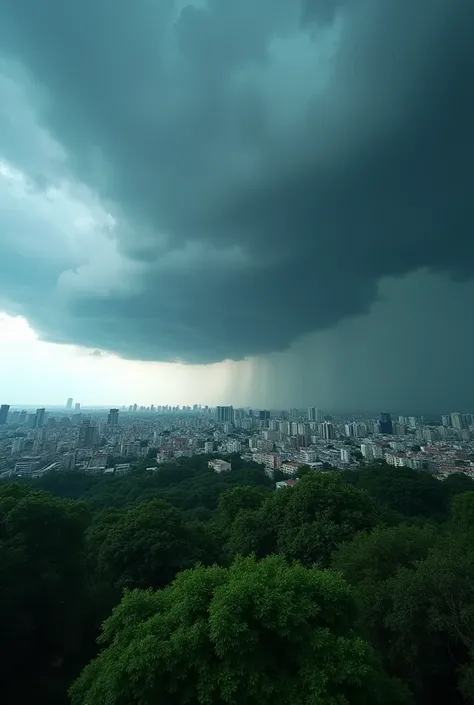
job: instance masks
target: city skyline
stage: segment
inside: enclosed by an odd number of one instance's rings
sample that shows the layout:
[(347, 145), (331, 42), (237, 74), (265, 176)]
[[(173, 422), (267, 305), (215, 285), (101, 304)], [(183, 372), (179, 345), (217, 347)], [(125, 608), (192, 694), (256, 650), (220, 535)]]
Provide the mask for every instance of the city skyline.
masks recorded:
[(321, 472), (336, 468), (356, 470), (374, 462), (396, 467), (428, 472), (442, 479), (454, 473), (462, 473), (474, 478), (474, 413), (450, 412), (436, 418), (398, 415), (383, 410), (371, 419), (360, 413), (353, 416), (332, 415), (319, 408), (271, 410), (235, 408), (231, 405), (186, 408), (155, 406), (145, 409), (134, 404), (124, 409), (82, 409), (68, 398), (64, 407), (55, 410), (42, 407), (28, 411), (11, 408), (8, 404), (0, 404), (0, 479), (27, 476), (34, 480), (56, 471), (77, 471), (87, 474), (120, 475), (135, 470), (154, 474), (161, 464), (179, 462), (183, 458), (204, 455), (209, 468), (217, 472), (230, 472), (236, 457), (259, 464), (271, 479), (278, 470), (276, 488), (285, 487), (284, 476), (294, 476), (303, 468)]

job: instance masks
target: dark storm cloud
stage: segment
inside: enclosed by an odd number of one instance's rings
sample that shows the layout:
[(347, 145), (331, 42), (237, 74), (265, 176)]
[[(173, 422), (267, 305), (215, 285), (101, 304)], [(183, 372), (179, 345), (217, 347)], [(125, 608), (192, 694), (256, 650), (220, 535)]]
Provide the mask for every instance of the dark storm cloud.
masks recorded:
[[(69, 155), (66, 168), (102, 196), (119, 222), (115, 232), (126, 273), (133, 268), (133, 282), (124, 289), (87, 287), (87, 274), (80, 273), (81, 287), (54, 307), (37, 299), (22, 303), (43, 334), (51, 339), (84, 344), (142, 359), (179, 359), (208, 362), (283, 349), (299, 336), (363, 312), (373, 303), (380, 277), (398, 275), (426, 266), (463, 277), (473, 275), (474, 51), (474, 3), (470, 0), (362, 0), (350, 2), (319, 0), (210, 0), (193, 5), (165, 0), (85, 0), (77, 4), (59, 0), (0, 0), (0, 48), (6, 58), (20, 62), (38, 84), (42, 99), (33, 96), (40, 120)], [(20, 167), (28, 172), (28, 163), (21, 151)]]

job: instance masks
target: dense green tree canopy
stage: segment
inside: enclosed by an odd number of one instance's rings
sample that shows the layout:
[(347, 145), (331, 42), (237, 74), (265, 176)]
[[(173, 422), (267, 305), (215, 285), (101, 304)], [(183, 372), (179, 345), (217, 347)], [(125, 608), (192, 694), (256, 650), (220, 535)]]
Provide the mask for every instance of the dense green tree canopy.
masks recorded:
[(370, 646), (352, 632), (355, 611), (350, 589), (338, 575), (287, 563), (276, 555), (259, 562), (252, 558), (240, 559), (230, 568), (199, 568), (181, 573), (172, 585), (159, 592), (129, 591), (105, 624), (100, 640), (103, 650), (86, 668), (72, 689), (72, 705), (123, 705), (152, 705), (156, 703), (206, 705), (244, 703), (248, 705), (309, 705), (313, 703), (332, 705), (406, 702), (407, 695), (401, 685), (390, 681), (384, 674)]
[(377, 467), (372, 467), (355, 472), (344, 472), (344, 479), (359, 488), (364, 489), (379, 502), (406, 516), (421, 516), (442, 519), (447, 516), (449, 505), (449, 494), (444, 484), (428, 473), (412, 470), (408, 468), (394, 468), (384, 465)]
[[(0, 702), (4, 705), (68, 705), (68, 688), (86, 666), (72, 693), (80, 705), (128, 705), (164, 702), (170, 705), (249, 705), (253, 702), (358, 705), (398, 701), (404, 697), (397, 684), (400, 679), (412, 692), (414, 705), (432, 705), (433, 701), (459, 705), (474, 704), (474, 606), (474, 482), (459, 472), (443, 482), (425, 473), (389, 467), (383, 463), (354, 472), (315, 472), (306, 468), (294, 488), (277, 489), (262, 467), (232, 456), (232, 472), (218, 475), (207, 466), (207, 457), (199, 456), (145, 470), (140, 463), (126, 476), (100, 476), (79, 472), (53, 472), (35, 481), (0, 482)], [(99, 646), (95, 642), (106, 620)]]
[(83, 581), (84, 573), (83, 548), (84, 530), (89, 517), (86, 506), (57, 498), (26, 486), (8, 485), (0, 487), (0, 702), (16, 704), (44, 702), (43, 697), (54, 703), (56, 685), (71, 676), (71, 665), (82, 637), (82, 607), (84, 603)]
[(456, 495), (452, 501), (451, 510), (451, 516), (453, 521), (458, 528), (471, 533), (474, 528), (474, 490), (460, 494)]
[(357, 489), (344, 482), (335, 472), (306, 474), (294, 487), (279, 490), (268, 496), (253, 517), (248, 511), (244, 519), (237, 516), (231, 528), (229, 544), (236, 553), (255, 552), (259, 557), (278, 551), (290, 559), (296, 559), (308, 565), (315, 563), (326, 565), (333, 550), (342, 542), (351, 539), (358, 531), (373, 528), (381, 517), (380, 509), (366, 492)]
[(196, 558), (193, 534), (179, 511), (161, 500), (151, 500), (123, 513), (117, 521), (109, 524), (110, 514), (107, 518), (108, 530), (105, 534), (98, 553), (98, 570), (105, 575), (112, 584), (124, 587), (162, 587), (172, 580), (178, 571), (190, 566)]

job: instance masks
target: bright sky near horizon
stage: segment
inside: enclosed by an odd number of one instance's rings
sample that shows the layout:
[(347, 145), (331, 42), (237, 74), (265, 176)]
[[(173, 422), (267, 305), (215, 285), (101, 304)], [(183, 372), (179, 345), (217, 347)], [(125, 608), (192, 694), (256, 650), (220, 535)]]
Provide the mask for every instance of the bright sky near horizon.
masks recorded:
[(199, 403), (213, 405), (220, 402), (224, 403), (229, 383), (236, 365), (242, 367), (245, 363), (225, 362), (207, 366), (196, 366), (167, 363), (128, 361), (109, 354), (74, 346), (54, 344), (41, 341), (25, 319), (20, 316), (11, 316), (0, 312), (0, 403), (8, 403), (12, 405), (31, 404), (64, 405), (67, 397), (71, 396), (84, 405), (119, 405), (136, 403), (140, 405), (161, 404), (188, 404)]

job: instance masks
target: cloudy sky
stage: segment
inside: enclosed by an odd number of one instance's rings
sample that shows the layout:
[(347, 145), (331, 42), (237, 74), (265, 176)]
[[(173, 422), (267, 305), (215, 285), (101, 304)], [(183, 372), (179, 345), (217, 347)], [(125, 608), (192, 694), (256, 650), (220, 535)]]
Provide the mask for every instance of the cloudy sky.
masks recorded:
[(69, 394), (87, 403), (226, 403), (275, 406), (316, 404), (328, 409), (472, 410), (474, 406), (474, 135), (474, 2), (468, 0), (169, 0), (0, 0), (0, 312), (0, 394), (12, 403), (62, 403)]

